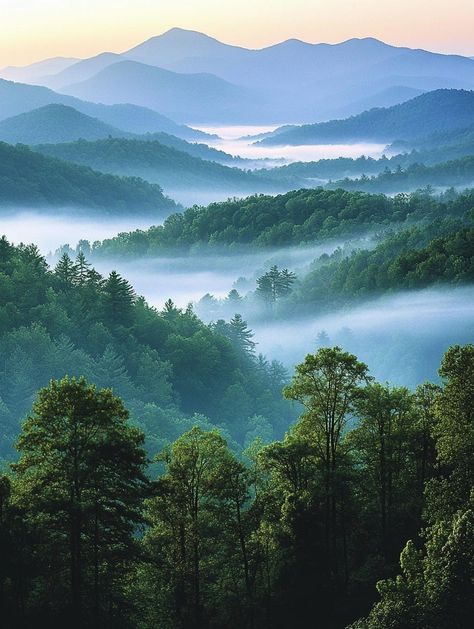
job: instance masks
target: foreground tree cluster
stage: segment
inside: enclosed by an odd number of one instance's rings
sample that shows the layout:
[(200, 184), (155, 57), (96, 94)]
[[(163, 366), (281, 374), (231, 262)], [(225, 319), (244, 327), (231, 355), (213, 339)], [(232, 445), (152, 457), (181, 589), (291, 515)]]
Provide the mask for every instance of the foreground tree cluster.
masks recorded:
[(415, 391), (374, 382), (365, 364), (338, 347), (323, 347), (300, 364), (283, 394), (301, 409), (301, 417), (283, 439), (264, 446), (258, 438), (242, 453), (230, 448), (220, 431), (194, 427), (161, 452), (152, 471), (148, 470), (143, 434), (130, 423), (123, 403), (107, 389), (98, 389), (83, 379), (65, 378), (40, 390), (16, 444), (20, 458), (0, 480), (0, 605), (3, 627), (126, 627), (174, 629), (324, 627), (445, 629), (469, 627), (473, 616), (474, 538), (473, 486), (474, 474), (474, 345), (450, 347), (440, 366), (441, 385), (425, 383)]
[[(22, 419), (31, 407), (37, 390), (67, 374), (78, 377), (82, 375), (99, 387), (110, 388), (124, 400), (133, 420), (145, 432), (147, 454), (151, 457), (195, 424), (210, 429), (218, 424), (225, 431), (230, 441), (244, 445), (257, 434), (269, 434), (269, 440), (282, 435), (296, 415), (281, 397), (281, 390), (288, 377), (282, 365), (257, 355), (251, 333), (240, 316), (233, 314), (229, 322), (221, 321), (206, 325), (196, 315), (191, 307), (179, 308), (169, 300), (159, 312), (136, 294), (127, 280), (114, 271), (104, 278), (90, 264), (81, 250), (74, 260), (65, 252), (52, 270), (35, 246), (13, 246), (4, 237), (0, 239), (0, 459), (11, 459)], [(237, 302), (233, 313), (240, 312)]]

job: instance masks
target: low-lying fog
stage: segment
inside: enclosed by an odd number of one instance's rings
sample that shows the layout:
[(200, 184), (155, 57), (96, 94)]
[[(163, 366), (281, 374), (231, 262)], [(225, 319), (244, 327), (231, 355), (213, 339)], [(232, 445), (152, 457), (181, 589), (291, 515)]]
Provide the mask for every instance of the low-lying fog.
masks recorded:
[[(433, 379), (442, 354), (450, 344), (471, 342), (474, 338), (474, 287), (437, 289), (407, 292), (366, 302), (348, 309), (287, 320), (275, 320), (251, 309), (242, 313), (255, 333), (257, 351), (282, 361), (290, 370), (321, 342), (317, 335), (324, 330), (329, 338), (326, 343), (338, 344), (355, 353), (369, 364), (372, 372), (379, 379), (412, 386), (426, 379)], [(207, 293), (223, 299), (234, 286), (243, 294), (255, 289), (255, 278), (273, 264), (296, 271), (301, 278), (309, 264), (323, 253), (330, 253), (338, 247), (372, 246), (373, 241), (368, 237), (352, 243), (333, 242), (318, 246), (256, 252), (249, 255), (223, 253), (194, 255), (190, 257), (168, 257), (130, 261), (94, 260), (95, 267), (105, 275), (114, 268), (130, 281), (137, 293), (142, 295), (153, 305), (160, 308), (169, 297), (181, 308), (192, 302), (196, 302)], [(36, 243), (45, 255), (67, 242), (74, 247), (80, 239), (98, 240), (128, 230), (147, 227), (152, 221), (130, 217), (117, 220), (84, 217), (71, 219), (64, 216), (42, 215), (32, 212), (23, 212), (16, 215), (3, 216), (0, 221), (0, 232), (14, 242)], [(234, 313), (225, 308), (216, 315), (199, 308), (199, 315), (207, 321), (222, 317), (228, 319)]]
[[(276, 320), (252, 309), (239, 308), (256, 335), (257, 351), (282, 361), (290, 371), (309, 352), (313, 351), (324, 342), (317, 335), (323, 331), (328, 335), (327, 344), (338, 344), (357, 355), (369, 365), (372, 374), (380, 380), (413, 387), (427, 379), (437, 379), (436, 369), (445, 350), (450, 344), (472, 342), (474, 338), (474, 287), (461, 288), (439, 288), (405, 292), (368, 301), (349, 308), (336, 310), (327, 313), (281, 320)], [(207, 292), (218, 298), (224, 298), (234, 286), (243, 294), (255, 288), (255, 278), (272, 264), (292, 269), (303, 274), (309, 264), (323, 253), (330, 253), (343, 243), (334, 242), (324, 246), (286, 249), (249, 255), (226, 255), (153, 259), (133, 262), (118, 262), (102, 261), (94, 265), (102, 272), (107, 272), (114, 268), (130, 280), (139, 294), (144, 295), (148, 302), (160, 308), (169, 297), (179, 306), (184, 307), (190, 302), (196, 302)], [(218, 318), (229, 319), (234, 313), (226, 308), (214, 314), (198, 307), (199, 316), (209, 322)], [(363, 246), (370, 246), (370, 239)]]
[(290, 367), (302, 360), (306, 354), (322, 344), (317, 335), (324, 331), (327, 335), (326, 345), (338, 344), (354, 353), (369, 365), (372, 375), (381, 380), (409, 386), (413, 386), (427, 379), (435, 379), (437, 367), (444, 352), (451, 344), (474, 342), (474, 287), (459, 287), (454, 288), (437, 288), (404, 292), (371, 300), (352, 308), (331, 312), (321, 316), (298, 318), (287, 321), (269, 321), (262, 323), (255, 322), (254, 329), (259, 351), (280, 360)]
[[(145, 296), (148, 302), (158, 308), (162, 308), (166, 300), (171, 298), (178, 307), (185, 307), (191, 302), (196, 302), (208, 292), (217, 298), (224, 298), (235, 285), (239, 291), (243, 293), (254, 289), (256, 277), (267, 270), (274, 264), (300, 273), (314, 260), (325, 253), (329, 254), (345, 244), (341, 241), (333, 241), (324, 244), (305, 247), (286, 248), (272, 251), (265, 250), (245, 255), (223, 251), (218, 254), (198, 254), (190, 256), (153, 258), (133, 261), (123, 260), (94, 260), (94, 267), (104, 275), (114, 269), (128, 279), (138, 294)], [(370, 246), (370, 237), (356, 241), (366, 247)]]
[[(232, 155), (249, 159), (275, 161), (279, 164), (300, 161), (315, 161), (320, 159), (344, 157), (356, 158), (364, 155), (368, 157), (379, 158), (385, 151), (387, 145), (376, 143), (333, 144), (324, 144), (293, 146), (273, 146), (257, 145), (251, 136), (272, 131), (277, 127), (261, 126), (194, 126), (198, 129), (207, 133), (219, 135), (219, 139), (205, 140), (208, 145)], [(254, 167), (263, 167), (258, 162)]]
[(160, 223), (158, 219), (138, 217), (131, 215), (114, 219), (95, 215), (91, 216), (70, 217), (63, 211), (57, 214), (52, 214), (49, 208), (44, 215), (39, 210), (19, 210), (14, 213), (2, 214), (0, 218), (0, 236), (5, 235), (9, 241), (18, 244), (22, 242), (26, 244), (35, 243), (44, 255), (54, 251), (62, 245), (68, 243), (74, 248), (80, 239), (86, 239), (92, 242), (115, 236), (120, 232), (146, 228)]

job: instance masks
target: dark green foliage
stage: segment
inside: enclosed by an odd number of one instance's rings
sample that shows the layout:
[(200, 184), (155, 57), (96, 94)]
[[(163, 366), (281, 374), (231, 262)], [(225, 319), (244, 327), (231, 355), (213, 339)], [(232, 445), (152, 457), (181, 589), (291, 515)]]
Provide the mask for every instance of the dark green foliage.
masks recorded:
[(29, 207), (71, 207), (103, 211), (111, 215), (119, 215), (127, 211), (133, 211), (144, 214), (154, 213), (158, 216), (177, 208), (175, 203), (164, 196), (160, 187), (136, 178), (124, 178), (96, 172), (86, 167), (79, 166), (41, 155), (24, 146), (13, 146), (0, 142), (0, 205), (9, 206), (27, 205)]
[(432, 423), (431, 432), (436, 444), (437, 462), (437, 475), (426, 484), (425, 527), (422, 535), (424, 545), (419, 550), (413, 540), (407, 543), (400, 557), (402, 574), (393, 579), (379, 582), (377, 586), (380, 598), (366, 618), (354, 624), (354, 629), (384, 629), (390, 627), (405, 629), (466, 629), (471, 626), (474, 612), (474, 512), (473, 496), (474, 478), (473, 451), (473, 403), (472, 394), (474, 379), (474, 345), (451, 347), (444, 356), (440, 370), (444, 386), (432, 396)]
[(230, 319), (229, 328), (230, 337), (233, 341), (244, 353), (251, 354), (254, 352), (256, 344), (252, 339), (254, 335), (252, 331), (248, 327), (246, 321), (243, 320), (241, 314), (235, 314), (231, 321)]
[[(341, 629), (352, 623), (355, 629), (468, 629), (472, 620), (474, 553), (472, 421), (474, 364), (474, 347), (450, 347), (441, 364), (442, 386), (425, 383), (414, 392), (373, 382), (364, 363), (337, 347), (320, 348), (300, 365), (284, 395), (301, 403), (304, 413), (283, 439), (264, 446), (257, 438), (239, 461), (220, 432), (196, 425), (158, 455), (158, 479), (149, 483), (144, 474), (143, 433), (127, 424), (128, 412), (110, 390), (98, 390), (82, 380), (69, 379), (53, 382), (39, 393), (18, 440), (21, 455), (11, 474), (0, 476), (0, 602), (5, 627), (53, 626), (194, 629), (272, 629), (320, 627), (324, 629)], [(280, 383), (285, 375), (258, 358), (257, 366)], [(109, 369), (121, 373), (121, 368), (109, 351)], [(170, 301), (164, 312), (175, 319), (179, 314)], [(248, 333), (242, 320), (234, 318), (233, 326)], [(264, 418), (254, 417), (248, 426), (261, 424)], [(241, 348), (241, 359), (250, 360), (249, 352)], [(401, 575), (395, 561), (401, 551)]]
[(295, 273), (291, 272), (287, 269), (279, 270), (277, 266), (273, 265), (269, 271), (257, 279), (257, 287), (256, 292), (264, 301), (270, 304), (274, 304), (280, 299), (287, 296), (291, 293), (293, 285), (296, 279)]
[[(306, 303), (324, 303), (326, 307), (335, 303), (372, 294), (378, 294), (392, 290), (421, 288), (438, 284), (468, 284), (474, 280), (473, 252), (474, 248), (474, 228), (464, 228), (442, 237), (429, 240), (431, 231), (438, 232), (444, 228), (453, 229), (457, 225), (448, 222), (444, 225), (425, 227), (415, 227), (397, 234), (380, 243), (374, 250), (357, 251), (340, 261), (338, 252), (331, 258), (321, 259), (316, 269), (303, 278), (293, 298), (295, 302)], [(428, 240), (428, 245), (420, 247)]]
[(15, 500), (23, 507), (25, 524), (35, 530), (38, 542), (34, 551), (37, 558), (49, 557), (49, 563), (42, 568), (40, 577), (29, 582), (26, 605), (28, 615), (40, 612), (41, 623), (54, 622), (69, 615), (76, 627), (99, 624), (101, 616), (109, 624), (122, 622), (123, 603), (123, 584), (130, 567), (130, 562), (136, 555), (134, 531), (142, 521), (141, 506), (147, 484), (145, 473), (146, 458), (143, 446), (144, 436), (139, 430), (127, 425), (128, 414), (121, 401), (108, 390), (98, 391), (84, 381), (65, 378), (59, 382), (52, 381), (49, 386), (40, 392), (25, 423), (17, 445), (21, 459), (12, 467), (16, 473)]
[(243, 246), (272, 247), (313, 242), (318, 240), (364, 233), (385, 226), (411, 221), (429, 221), (448, 216), (453, 218), (461, 217), (474, 206), (474, 195), (471, 190), (460, 196), (447, 195), (438, 199), (422, 192), (390, 198), (383, 195), (373, 195), (360, 192), (348, 192), (341, 189), (330, 191), (319, 188), (311, 190), (301, 190), (273, 197), (265, 196), (255, 196), (244, 199), (211, 204), (207, 207), (193, 207), (180, 214), (174, 214), (167, 218), (162, 226), (153, 227), (146, 231), (136, 230), (104, 241), (93, 250), (95, 255), (144, 256), (177, 249), (188, 250), (197, 246)]
[(243, 443), (247, 433), (247, 419), (260, 414), (281, 434), (288, 426), (294, 414), (280, 398), (283, 381), (274, 387), (272, 366), (260, 364), (253, 354), (252, 333), (238, 316), (220, 330), (202, 323), (190, 309), (182, 311), (169, 302), (162, 312), (157, 312), (136, 296), (130, 284), (115, 271), (104, 279), (90, 265), (81, 252), (74, 262), (65, 252), (52, 272), (34, 246), (12, 247), (4, 237), (0, 242), (0, 353), (2, 360), (0, 371), (0, 458), (12, 457), (11, 444), (18, 430), (20, 421), (31, 404), (36, 390), (46, 385), (51, 378), (83, 375), (100, 386), (111, 387), (126, 400), (135, 422), (146, 418), (147, 448), (156, 452), (169, 440), (173, 440), (192, 425), (194, 413), (202, 413), (211, 422), (229, 427), (233, 438)]
[(419, 162), (412, 163), (404, 169), (399, 165), (392, 171), (388, 166), (377, 175), (370, 178), (365, 176), (358, 179), (345, 179), (329, 185), (334, 188), (341, 187), (348, 190), (363, 190), (371, 192), (395, 193), (412, 191), (419, 188), (430, 186), (434, 187), (471, 186), (474, 180), (474, 157), (471, 155), (460, 159), (429, 166)]

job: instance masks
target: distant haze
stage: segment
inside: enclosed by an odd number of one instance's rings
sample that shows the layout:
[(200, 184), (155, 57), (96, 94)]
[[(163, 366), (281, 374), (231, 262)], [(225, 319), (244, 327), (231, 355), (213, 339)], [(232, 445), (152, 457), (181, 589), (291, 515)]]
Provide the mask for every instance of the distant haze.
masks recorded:
[(356, 158), (362, 155), (378, 158), (382, 156), (386, 145), (373, 143), (333, 144), (327, 144), (292, 146), (279, 146), (273, 147), (257, 145), (253, 139), (247, 140), (245, 136), (256, 135), (274, 130), (275, 126), (239, 126), (194, 126), (199, 130), (212, 134), (217, 134), (219, 138), (207, 141), (208, 145), (235, 156), (251, 159), (258, 159), (281, 160), (286, 163), (298, 161), (313, 161), (324, 159), (343, 157), (349, 157)]
[(88, 239), (92, 242), (114, 236), (120, 232), (146, 228), (156, 223), (156, 220), (139, 218), (133, 215), (120, 219), (113, 220), (86, 215), (73, 219), (65, 213), (59, 214), (44, 214), (39, 210), (21, 210), (15, 209), (15, 213), (10, 214), (2, 214), (0, 229), (0, 236), (5, 235), (11, 243), (36, 244), (44, 255), (54, 251), (63, 244), (69, 244), (74, 248), (80, 239)]
[(66, 56), (85, 57), (107, 50), (120, 52), (147, 38), (176, 26), (204, 31), (229, 43), (257, 48), (290, 38), (299, 38), (306, 41), (335, 43), (353, 37), (374, 36), (394, 44), (469, 55), (473, 55), (472, 28), (474, 21), (474, 3), (470, 0), (403, 0), (390, 4), (390, 19), (387, 19), (387, 4), (378, 0), (366, 0), (357, 3), (346, 0), (295, 0), (291, 3), (286, 0), (276, 0), (270, 4), (264, 0), (228, 0), (221, 2), (214, 0), (137, 0), (131, 4), (128, 0), (72, 0), (66, 3), (61, 0), (1, 0), (2, 37), (0, 43), (0, 65), (18, 65), (30, 63), (46, 57)]

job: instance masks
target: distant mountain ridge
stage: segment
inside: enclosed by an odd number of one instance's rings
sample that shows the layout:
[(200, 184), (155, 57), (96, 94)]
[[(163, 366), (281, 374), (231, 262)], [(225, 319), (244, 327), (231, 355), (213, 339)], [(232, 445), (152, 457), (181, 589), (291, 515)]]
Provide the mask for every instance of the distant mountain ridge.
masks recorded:
[(81, 113), (69, 106), (58, 104), (51, 104), (0, 122), (0, 140), (12, 144), (39, 144), (47, 142), (56, 143), (70, 142), (82, 138), (86, 140), (95, 140), (112, 136), (119, 137), (128, 134), (99, 120)]
[(124, 176), (133, 176), (142, 178), (152, 183), (158, 183), (168, 195), (180, 201), (202, 191), (225, 192), (225, 197), (236, 195), (281, 191), (287, 187), (281, 185), (277, 179), (270, 179), (263, 173), (257, 174), (211, 161), (205, 160), (157, 141), (146, 141), (139, 139), (108, 138), (95, 141), (81, 141), (64, 144), (41, 145), (34, 148), (45, 155), (89, 167), (98, 171)]
[(269, 134), (258, 142), (264, 145), (298, 145), (324, 143), (336, 143), (369, 141), (378, 142), (392, 142), (396, 140), (408, 140), (438, 132), (459, 129), (474, 124), (474, 91), (458, 90), (437, 90), (419, 96), (404, 103), (387, 108), (376, 108), (345, 119), (307, 125), (282, 127)]
[(159, 111), (179, 121), (194, 121), (225, 120), (230, 123), (243, 111), (251, 112), (263, 102), (257, 91), (235, 85), (208, 73), (190, 74), (177, 73), (154, 66), (126, 60), (110, 65), (88, 80), (63, 88), (63, 93), (85, 100), (111, 105), (131, 102), (136, 105)]
[(9, 66), (0, 70), (0, 77), (4, 79), (20, 82), (33, 84), (41, 80), (41, 77), (58, 74), (80, 61), (79, 59), (72, 57), (56, 57), (37, 62), (24, 66)]
[(164, 132), (188, 140), (201, 140), (209, 136), (202, 132), (183, 125), (178, 124), (169, 118), (149, 109), (130, 104), (106, 105), (88, 102), (66, 95), (58, 93), (46, 87), (19, 83), (0, 79), (0, 121), (24, 113), (30, 112), (46, 105), (57, 104), (69, 106), (84, 114), (98, 119), (105, 123), (131, 133), (141, 134), (145, 133)]
[[(314, 44), (292, 39), (261, 49), (253, 50), (223, 43), (202, 33), (174, 28), (119, 54), (106, 53), (78, 62), (43, 80), (47, 84), (71, 94), (99, 102), (112, 102), (127, 96), (127, 101), (153, 108), (170, 116), (185, 122), (230, 122), (255, 124), (293, 122), (316, 122), (357, 114), (368, 108), (394, 105), (403, 102), (419, 93), (443, 88), (474, 89), (474, 60), (468, 57), (442, 54), (390, 45), (373, 38), (352, 39), (336, 44)], [(223, 81), (233, 86), (233, 97), (241, 100), (239, 109), (223, 93), (215, 92), (216, 107), (212, 103), (198, 108), (193, 100), (183, 103), (181, 94), (163, 86), (163, 76), (152, 75), (147, 66), (174, 73), (174, 81), (183, 82), (183, 74), (190, 81), (203, 74), (214, 76), (214, 82)], [(125, 62), (139, 64), (125, 72), (126, 67), (115, 68)], [(204, 94), (197, 89), (196, 98), (202, 101)], [(167, 100), (166, 107), (160, 107), (160, 100)], [(149, 77), (137, 81), (136, 75)], [(150, 75), (154, 84), (148, 85)]]

